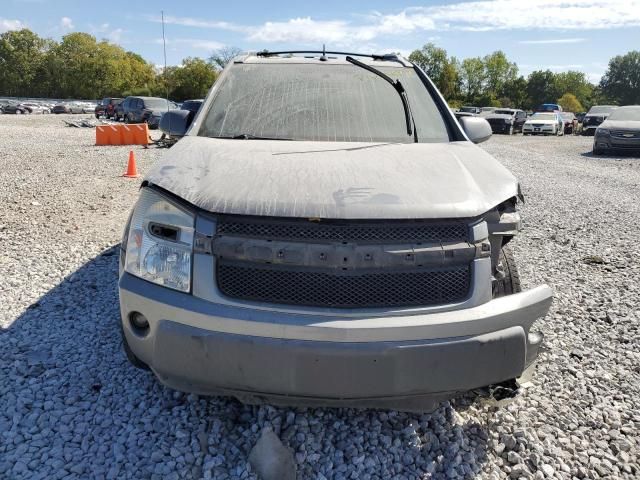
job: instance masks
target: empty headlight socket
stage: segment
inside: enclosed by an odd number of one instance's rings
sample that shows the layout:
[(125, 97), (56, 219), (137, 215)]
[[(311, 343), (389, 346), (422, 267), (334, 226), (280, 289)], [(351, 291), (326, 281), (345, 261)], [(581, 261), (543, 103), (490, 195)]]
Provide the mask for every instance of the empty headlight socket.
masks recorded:
[(166, 240), (177, 242), (179, 234), (179, 228), (153, 222), (148, 223), (148, 230), (150, 234), (161, 239)]

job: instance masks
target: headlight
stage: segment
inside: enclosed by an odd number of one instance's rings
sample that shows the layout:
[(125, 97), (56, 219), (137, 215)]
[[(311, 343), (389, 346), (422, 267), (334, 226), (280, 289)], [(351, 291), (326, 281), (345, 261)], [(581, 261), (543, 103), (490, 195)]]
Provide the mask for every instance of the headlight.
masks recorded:
[(194, 215), (178, 206), (160, 194), (148, 188), (143, 188), (131, 218), (126, 247), (125, 270), (129, 273), (157, 284), (184, 292), (190, 292), (193, 249), (194, 227)]
[(596, 134), (598, 135), (602, 135), (606, 136), (610, 134), (610, 130), (608, 129), (603, 128), (599, 128), (596, 130)]

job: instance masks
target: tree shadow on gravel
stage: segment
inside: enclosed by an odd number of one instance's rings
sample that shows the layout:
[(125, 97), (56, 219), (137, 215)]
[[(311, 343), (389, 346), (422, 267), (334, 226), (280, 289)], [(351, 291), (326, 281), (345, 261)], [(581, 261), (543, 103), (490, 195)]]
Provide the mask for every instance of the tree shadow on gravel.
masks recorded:
[(447, 401), (431, 414), (409, 414), (390, 411), (343, 409), (294, 409), (265, 406), (247, 406), (228, 398), (205, 398), (173, 391), (159, 384), (151, 373), (132, 368), (122, 350), (119, 328), (119, 308), (117, 292), (118, 249), (116, 245), (91, 260), (26, 309), (9, 327), (0, 331), (0, 478), (22, 479), (93, 478), (257, 478), (248, 465), (247, 456), (265, 427), (272, 428), (295, 455), (299, 479), (363, 478), (472, 478), (480, 474), (487, 459), (487, 428), (475, 422), (464, 422)]

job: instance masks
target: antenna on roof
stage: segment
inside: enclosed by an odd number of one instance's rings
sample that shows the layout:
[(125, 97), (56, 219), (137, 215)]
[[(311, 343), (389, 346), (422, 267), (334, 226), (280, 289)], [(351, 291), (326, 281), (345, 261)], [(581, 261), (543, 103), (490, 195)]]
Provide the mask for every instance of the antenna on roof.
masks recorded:
[(323, 44), (322, 56), (318, 59), (321, 61), (327, 61), (326, 53), (325, 44)]
[[(170, 110), (169, 97), (169, 88), (167, 76), (167, 64), (166, 49), (165, 32), (164, 13), (161, 9), (162, 29), (163, 46), (164, 66), (164, 70), (163, 72), (166, 90), (167, 114)], [(171, 117), (169, 117), (169, 129), (171, 132)]]
[(162, 30), (163, 45), (164, 65), (164, 72), (163, 72), (165, 83), (166, 89), (167, 111), (169, 111), (169, 87), (167, 79), (167, 65), (166, 48), (165, 33), (164, 12), (161, 10)]

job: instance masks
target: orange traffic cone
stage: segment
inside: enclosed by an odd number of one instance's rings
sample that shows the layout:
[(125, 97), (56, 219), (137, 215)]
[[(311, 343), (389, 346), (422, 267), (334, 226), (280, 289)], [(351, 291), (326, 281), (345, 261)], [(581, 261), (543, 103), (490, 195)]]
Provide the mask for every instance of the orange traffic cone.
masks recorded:
[(129, 158), (128, 163), (127, 170), (123, 175), (123, 177), (134, 178), (138, 178), (139, 176), (136, 165), (135, 155), (133, 150), (131, 150), (129, 154)]

